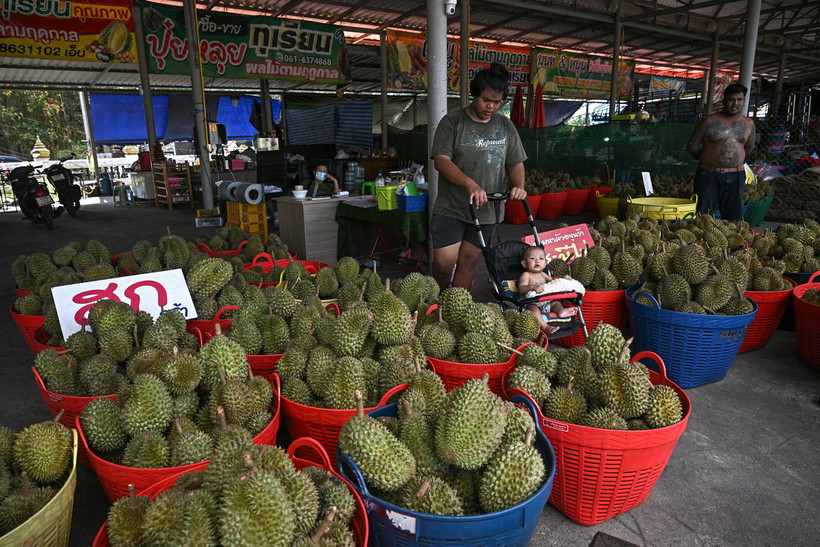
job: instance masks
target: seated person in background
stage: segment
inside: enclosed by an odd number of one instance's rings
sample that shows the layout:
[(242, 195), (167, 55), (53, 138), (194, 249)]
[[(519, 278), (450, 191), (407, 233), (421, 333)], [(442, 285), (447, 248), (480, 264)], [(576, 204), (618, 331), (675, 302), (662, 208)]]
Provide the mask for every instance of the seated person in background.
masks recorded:
[(314, 178), (308, 183), (308, 196), (318, 196), (336, 194), (340, 191), (338, 180), (329, 173), (327, 165), (321, 163), (316, 165), (314, 172)]
[[(544, 291), (544, 285), (554, 279), (543, 270), (548, 266), (544, 249), (539, 246), (531, 246), (524, 251), (521, 263), (526, 270), (519, 279), (517, 285), (519, 293), (522, 297), (532, 297)], [(537, 317), (542, 331), (549, 335), (559, 329), (546, 323), (541, 312), (554, 312), (559, 318), (566, 318), (575, 315), (577, 311), (574, 307), (565, 307), (558, 301), (545, 301), (527, 305), (527, 309)], [(573, 279), (569, 276), (564, 277), (568, 279)]]

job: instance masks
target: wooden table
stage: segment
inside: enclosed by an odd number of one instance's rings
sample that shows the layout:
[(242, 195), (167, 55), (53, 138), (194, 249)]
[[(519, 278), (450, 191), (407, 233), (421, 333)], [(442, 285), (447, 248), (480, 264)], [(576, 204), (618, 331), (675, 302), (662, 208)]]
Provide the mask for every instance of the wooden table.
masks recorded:
[(332, 266), (337, 262), (337, 251), (338, 225), (335, 219), (337, 205), (348, 197), (340, 198), (318, 199), (298, 199), (291, 197), (283, 197), (275, 199), (279, 216), (279, 230), (280, 236), (290, 249), (297, 253), (297, 258), (322, 262)]

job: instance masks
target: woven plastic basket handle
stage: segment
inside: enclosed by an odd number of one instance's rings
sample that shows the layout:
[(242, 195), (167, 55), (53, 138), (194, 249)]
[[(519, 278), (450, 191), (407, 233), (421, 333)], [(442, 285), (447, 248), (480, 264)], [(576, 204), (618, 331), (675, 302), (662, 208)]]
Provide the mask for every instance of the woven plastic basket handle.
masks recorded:
[(820, 276), (820, 271), (813, 273), (810, 277), (808, 282), (810, 283), (814, 283), (815, 281), (815, 277), (816, 279), (819, 274)]
[[(355, 463), (349, 458), (347, 454), (340, 452), (337, 447), (337, 463), (340, 475), (357, 489), (363, 497), (370, 497), (371, 495), (368, 490), (361, 472)], [(347, 470), (349, 470), (352, 477), (348, 475)]]
[(387, 392), (383, 395), (378, 404), (378, 407), (386, 406), (388, 401), (391, 397), (397, 393), (410, 387), (410, 383), (404, 383), (393, 387)]
[(242, 251), (242, 250), (246, 245), (248, 242), (248, 240), (246, 239), (239, 244), (236, 250), (238, 251)]
[(653, 361), (659, 372), (663, 378), (668, 380), (665, 364), (663, 360), (659, 355), (654, 352), (650, 351), (642, 351), (632, 357), (631, 362), (635, 362), (644, 359), (649, 359)]
[(221, 314), (224, 312), (231, 310), (237, 310), (241, 309), (237, 306), (226, 306), (217, 311), (214, 317), (214, 320), (220, 320), (222, 319)]
[(291, 457), (297, 457), (296, 454), (299, 449), (309, 449), (302, 451), (312, 454), (316, 454), (319, 456), (320, 462), (316, 462), (310, 458), (305, 458), (300, 456), (300, 458), (308, 460), (318, 464), (322, 468), (329, 470), (333, 469), (332, 464), (326, 450), (317, 440), (310, 437), (302, 437), (293, 441), (288, 447), (287, 452)]
[(245, 265), (245, 270), (251, 269), (256, 266), (264, 263), (269, 264), (271, 268), (275, 265), (275, 261), (272, 256), (268, 253), (261, 253), (257, 254), (249, 265)]
[(207, 244), (203, 243), (198, 243), (197, 242), (196, 247), (200, 252), (204, 252), (209, 254), (212, 252), (210, 248)]
[(536, 404), (528, 394), (521, 390), (515, 389), (510, 393), (515, 393), (510, 397), (509, 401), (513, 403), (518, 404), (526, 408), (526, 409), (531, 415), (536, 424), (540, 424), (542, 416)]
[(637, 297), (639, 294), (643, 294), (647, 296), (650, 300), (654, 307), (658, 308), (656, 309), (661, 309), (660, 305), (654, 297), (653, 295), (644, 290), (638, 290), (632, 295), (637, 304)]

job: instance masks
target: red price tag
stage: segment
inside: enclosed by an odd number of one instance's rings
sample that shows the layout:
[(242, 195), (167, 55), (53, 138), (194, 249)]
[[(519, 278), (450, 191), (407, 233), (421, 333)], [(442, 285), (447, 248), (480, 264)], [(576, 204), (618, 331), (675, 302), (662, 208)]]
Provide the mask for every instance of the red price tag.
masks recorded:
[[(576, 258), (585, 254), (587, 247), (593, 247), (595, 244), (586, 224), (579, 224), (551, 231), (539, 233), (540, 244), (544, 247), (547, 261), (558, 258), (571, 262)], [(533, 234), (522, 238), (522, 241), (531, 245), (535, 245), (535, 238)]]

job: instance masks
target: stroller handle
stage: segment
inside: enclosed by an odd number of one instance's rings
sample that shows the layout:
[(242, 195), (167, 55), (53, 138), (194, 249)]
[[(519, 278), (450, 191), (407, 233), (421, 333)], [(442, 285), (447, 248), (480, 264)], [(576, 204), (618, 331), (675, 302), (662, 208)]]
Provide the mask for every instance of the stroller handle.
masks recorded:
[[(482, 248), (486, 247), (480, 223), (477, 214), (477, 210), (474, 204), (470, 201), (469, 205), (470, 213)], [(528, 199), (521, 200), (523, 206), (533, 233), (535, 237), (535, 241), (538, 242), (539, 238), (538, 232)], [(488, 201), (497, 202), (508, 199), (510, 194), (507, 192), (501, 193), (497, 192), (492, 194), (487, 194)], [(498, 204), (496, 207), (496, 222), (500, 222), (498, 215), (500, 210)]]

